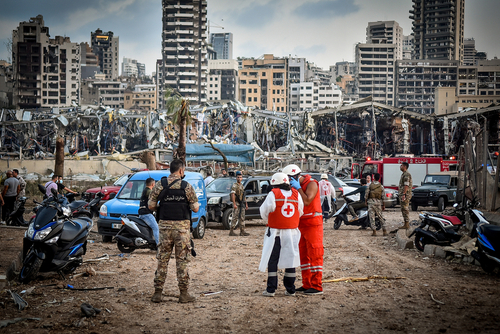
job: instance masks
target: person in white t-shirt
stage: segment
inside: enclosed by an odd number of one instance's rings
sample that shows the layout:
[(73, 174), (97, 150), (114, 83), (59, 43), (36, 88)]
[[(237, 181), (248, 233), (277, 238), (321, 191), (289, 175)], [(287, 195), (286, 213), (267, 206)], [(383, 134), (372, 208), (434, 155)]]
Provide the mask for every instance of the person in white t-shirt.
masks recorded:
[(320, 183), (319, 181), (320, 198), (322, 205), (324, 223), (328, 218), (329, 213), (332, 207), (332, 198), (335, 202), (336, 198), (335, 187), (328, 181), (328, 174), (322, 174)]

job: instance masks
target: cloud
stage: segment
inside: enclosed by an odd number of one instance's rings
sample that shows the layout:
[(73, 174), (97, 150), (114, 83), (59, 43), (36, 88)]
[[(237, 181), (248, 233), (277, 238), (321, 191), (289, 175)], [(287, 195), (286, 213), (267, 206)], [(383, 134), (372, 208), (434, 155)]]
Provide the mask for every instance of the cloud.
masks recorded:
[(263, 4), (256, 4), (254, 3), (240, 9), (227, 12), (227, 14), (222, 16), (220, 12), (216, 15), (224, 17), (228, 17), (227, 21), (237, 26), (240, 26), (251, 29), (259, 29), (272, 24), (275, 17), (278, 8), (279, 2), (275, 1), (270, 1)]
[(321, 0), (314, 2), (308, 2), (301, 5), (293, 10), (293, 14), (297, 16), (302, 17), (308, 19), (322, 19), (329, 18), (340, 17), (355, 13), (359, 11), (360, 9), (358, 5), (354, 4), (354, 0)]
[(293, 49), (294, 53), (294, 54), (301, 55), (307, 55), (308, 57), (312, 57), (312, 56), (324, 53), (327, 51), (327, 47), (325, 45), (321, 44), (317, 44), (309, 47), (299, 46), (298, 46)]

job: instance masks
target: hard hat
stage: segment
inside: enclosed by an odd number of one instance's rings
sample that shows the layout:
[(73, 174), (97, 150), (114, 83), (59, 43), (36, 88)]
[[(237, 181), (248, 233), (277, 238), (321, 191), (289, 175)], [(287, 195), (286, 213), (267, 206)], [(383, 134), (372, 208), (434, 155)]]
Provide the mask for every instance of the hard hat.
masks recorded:
[(289, 180), (288, 175), (287, 175), (284, 173), (276, 173), (272, 176), (271, 181), (271, 185), (289, 184)]
[(321, 177), (321, 179), (328, 179), (328, 178), (327, 174), (322, 174)]
[(283, 169), (283, 173), (284, 173), (290, 176), (296, 175), (300, 173), (301, 173), (301, 169), (296, 165), (294, 164), (292, 164), (287, 166)]

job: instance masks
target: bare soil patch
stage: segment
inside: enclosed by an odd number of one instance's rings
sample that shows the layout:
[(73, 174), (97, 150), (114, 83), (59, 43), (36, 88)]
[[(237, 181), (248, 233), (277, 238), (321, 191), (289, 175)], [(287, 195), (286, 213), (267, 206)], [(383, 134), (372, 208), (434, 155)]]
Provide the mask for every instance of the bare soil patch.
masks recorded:
[[(142, 250), (122, 256), (115, 244), (101, 242), (101, 237), (93, 232), (85, 259), (92, 259), (107, 253), (111, 259), (99, 263), (85, 264), (75, 272), (82, 273), (91, 267), (97, 271), (110, 271), (118, 274), (75, 278), (64, 281), (57, 275), (45, 275), (28, 285), (14, 285), (9, 288), (18, 293), (32, 287), (36, 288), (24, 297), (30, 306), (23, 311), (18, 311), (9, 295), (4, 290), (0, 294), (0, 320), (31, 316), (42, 320), (17, 322), (2, 329), (3, 333), (165, 333), (270, 333), (379, 333), (383, 332), (406, 333), (498, 333), (500, 326), (500, 288), (498, 277), (488, 275), (478, 267), (425, 257), (416, 250), (399, 250), (396, 244), (395, 235), (371, 237), (369, 231), (343, 226), (338, 230), (333, 230), (333, 221), (325, 224), (324, 239), (324, 279), (376, 275), (406, 278), (398, 280), (372, 280), (364, 282), (324, 283), (324, 295), (287, 297), (280, 278), (280, 286), (274, 298), (262, 297), (267, 274), (257, 271), (265, 228), (262, 221), (249, 221), (247, 230), (252, 234), (248, 237), (229, 237), (228, 232), (217, 225), (210, 225), (203, 240), (195, 240), (197, 255), (189, 266), (191, 281), (190, 292), (198, 297), (195, 303), (177, 304), (178, 290), (175, 275), (175, 259), (171, 260), (162, 304), (150, 303), (156, 260), (154, 252)], [(4, 271), (20, 250), (24, 231), (0, 228), (0, 271)], [(84, 302), (102, 310), (96, 317), (82, 319), (80, 305)], [(385, 213), (391, 229), (395, 229), (401, 220), (399, 208), (388, 209)], [(79, 291), (60, 288), (68, 284), (76, 288), (113, 287), (105, 290)], [(220, 291), (221, 293), (205, 296), (201, 294)], [(444, 305), (431, 300), (431, 294)], [(300, 274), (295, 286), (301, 286)], [(412, 212), (413, 220), (418, 217)]]

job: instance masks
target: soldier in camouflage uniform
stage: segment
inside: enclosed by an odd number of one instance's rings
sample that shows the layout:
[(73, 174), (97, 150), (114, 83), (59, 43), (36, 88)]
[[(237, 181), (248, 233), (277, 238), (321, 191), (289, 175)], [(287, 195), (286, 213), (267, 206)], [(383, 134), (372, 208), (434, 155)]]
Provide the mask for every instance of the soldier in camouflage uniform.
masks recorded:
[(160, 233), (160, 243), (157, 254), (158, 266), (155, 275), (154, 282), (155, 292), (151, 300), (154, 302), (161, 302), (163, 288), (167, 274), (167, 268), (172, 252), (175, 246), (175, 253), (178, 285), (180, 290), (179, 303), (193, 302), (196, 298), (188, 294), (189, 276), (187, 266), (190, 261), (191, 254), (190, 233), (191, 222), (189, 209), (194, 212), (198, 212), (199, 208), (198, 198), (192, 186), (183, 180), (185, 167), (182, 161), (176, 159), (171, 162), (170, 167), (171, 175), (167, 178), (162, 178), (162, 182), (157, 182), (152, 190), (149, 198), (148, 205), (151, 210), (156, 210), (158, 207), (157, 217)]
[(400, 167), (400, 169), (403, 173), (401, 176), (398, 190), (400, 198), (401, 211), (403, 216), (404, 224), (401, 228), (405, 229), (409, 229), (409, 206), (412, 195), (412, 189), (413, 183), (411, 174), (407, 171), (410, 165), (406, 162), (403, 162)]
[[(233, 209), (229, 236), (236, 236), (236, 233), (234, 232), (234, 228), (239, 220), (240, 236), (247, 236), (250, 234), (245, 231), (245, 210), (248, 210), (248, 207), (245, 196), (244, 189), (242, 182), (242, 174), (239, 170), (236, 174), (237, 182), (232, 185), (230, 194), (231, 200), (233, 204)], [(243, 203), (245, 206), (243, 209)]]
[(376, 219), (375, 215), (379, 218), (382, 228), (384, 237), (388, 235), (386, 229), (385, 220), (382, 215), (382, 210), (386, 209), (383, 200), (385, 191), (384, 187), (379, 182), (380, 178), (380, 174), (375, 172), (374, 176), (374, 180), (367, 189), (365, 195), (365, 201), (367, 202), (370, 222), (370, 226), (372, 230), (372, 236), (376, 236), (376, 225), (375, 223)]

